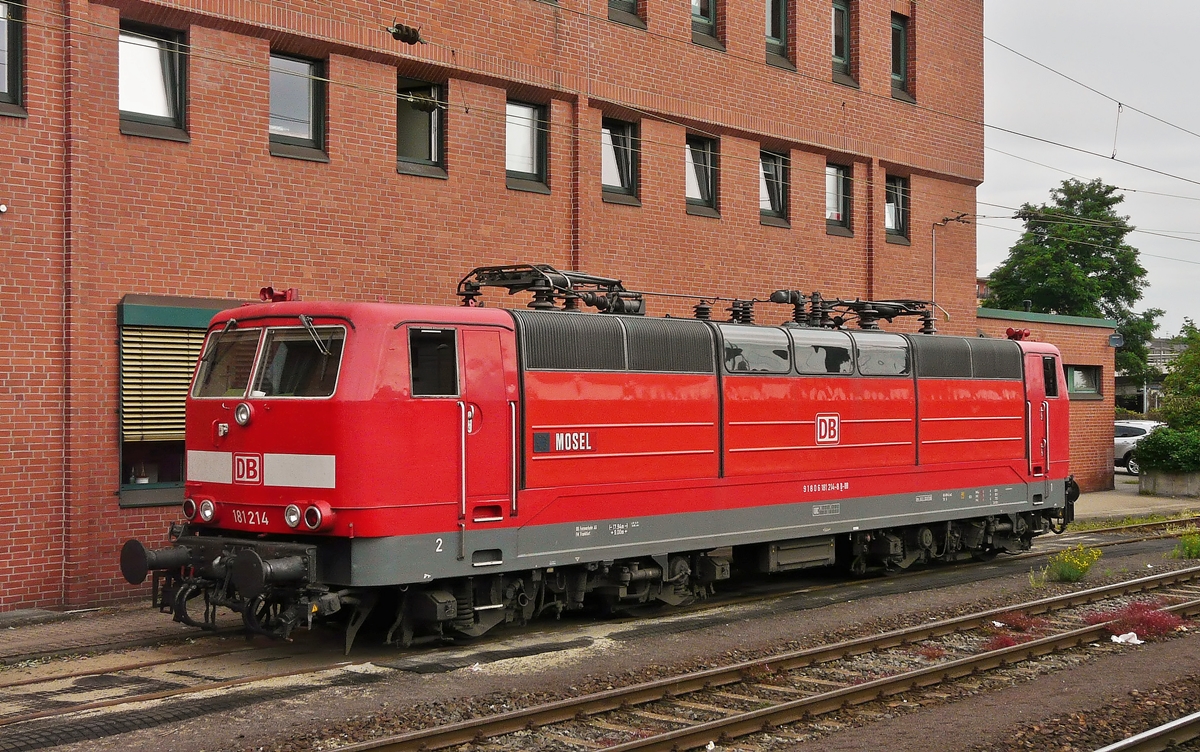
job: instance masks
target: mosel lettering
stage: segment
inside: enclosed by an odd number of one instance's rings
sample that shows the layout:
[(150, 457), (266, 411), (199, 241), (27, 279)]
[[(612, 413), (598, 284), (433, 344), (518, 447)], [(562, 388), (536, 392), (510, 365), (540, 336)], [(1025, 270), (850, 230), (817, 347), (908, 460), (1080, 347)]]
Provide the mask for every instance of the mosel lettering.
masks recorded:
[(593, 448), (591, 444), (589, 432), (568, 432), (566, 433), (555, 433), (555, 451), (592, 451)]

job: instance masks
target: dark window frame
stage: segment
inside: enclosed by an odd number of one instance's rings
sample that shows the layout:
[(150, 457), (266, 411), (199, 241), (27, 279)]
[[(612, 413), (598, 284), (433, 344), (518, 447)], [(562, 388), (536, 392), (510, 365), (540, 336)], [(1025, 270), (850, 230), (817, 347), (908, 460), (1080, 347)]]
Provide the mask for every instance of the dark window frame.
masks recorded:
[(23, 107), (23, 78), (24, 16), (24, 7), (10, 2), (3, 3), (7, 14), (0, 23), (5, 27), (7, 43), (6, 65), (7, 69), (6, 84), (6, 91), (0, 93), (0, 115), (24, 117), (26, 113)]
[[(509, 189), (541, 193), (549, 193), (548, 174), (548, 133), (549, 129), (548, 110), (546, 106), (518, 100), (508, 99), (506, 105), (506, 184)], [(507, 110), (510, 105), (531, 108), (535, 116), (533, 120), (534, 136), (534, 173), (507, 169), (507, 133), (508, 115)]]
[[(461, 376), (462, 372), (458, 357), (459, 346), (457, 334), (458, 330), (453, 328), (427, 327), (414, 326), (409, 328), (408, 333), (410, 382), (411, 396), (417, 398), (450, 399), (461, 397), (462, 392)], [(436, 338), (447, 340), (453, 349), (452, 358), (449, 364), (453, 366), (452, 380), (454, 388), (452, 392), (444, 390), (445, 385), (443, 381), (446, 376), (439, 367), (437, 377), (438, 384), (430, 384), (440, 390), (434, 391), (424, 391), (427, 387), (423, 384), (418, 385), (417, 374), (415, 367), (418, 339), (426, 339), (432, 342)], [(433, 348), (435, 352), (448, 342), (443, 342)], [(439, 366), (447, 365), (446, 359), (440, 359)], [(422, 390), (417, 390), (420, 385)]]
[[(774, 55), (785, 59), (789, 57), (787, 52), (788, 40), (788, 15), (790, 0), (766, 0), (765, 5), (766, 10), (767, 30), (765, 41), (766, 52), (770, 55)], [(770, 33), (772, 23), (778, 27), (779, 34), (773, 37)]]
[[(692, 169), (696, 169), (696, 160), (697, 149), (705, 158), (703, 166), (706, 180), (700, 180), (700, 174), (696, 176), (700, 195), (698, 199), (686, 196), (686, 175), (685, 179), (685, 192), (686, 206), (688, 213), (719, 218), (719, 142), (715, 139), (703, 136), (687, 135), (685, 142), (685, 155), (692, 155)], [(687, 168), (687, 162), (685, 158), (685, 171)], [(707, 190), (708, 196), (704, 196)]]
[(269, 57), (310, 65), (308, 76), (309, 106), (311, 137), (305, 138), (280, 134), (268, 133), (270, 151), (272, 155), (313, 161), (328, 162), (328, 157), (325, 151), (326, 143), (327, 94), (325, 61), (272, 51)]
[[(895, 175), (887, 175), (885, 182), (885, 228), (888, 239), (901, 239), (906, 240), (910, 237), (911, 207), (911, 184), (909, 178)], [(886, 207), (892, 204), (896, 206), (894, 227), (888, 227), (886, 217)]]
[(169, 104), (175, 115), (170, 117), (159, 116), (119, 109), (120, 128), (121, 134), (162, 138), (169, 140), (187, 141), (187, 51), (186, 32), (168, 28), (123, 21), (120, 25), (119, 33), (143, 37), (164, 43), (162, 65), (167, 74), (164, 78)]
[[(1066, 380), (1067, 392), (1071, 399), (1094, 400), (1103, 398), (1103, 367), (1098, 365), (1085, 365), (1065, 364), (1063, 367)], [(1095, 389), (1075, 389), (1074, 376), (1075, 372), (1086, 372), (1094, 375)]]
[[(697, 0), (693, 0), (691, 7), (691, 19), (692, 39), (693, 43), (721, 51), (725, 49), (719, 38), (720, 9), (719, 4), (722, 0), (698, 0), (701, 7), (701, 13), (696, 13), (696, 4)], [(703, 11), (703, 6), (706, 2), (708, 6), (707, 15)]]
[(646, 29), (646, 25), (638, 10), (638, 0), (608, 0), (608, 16), (609, 20), (642, 29)]
[[(627, 203), (624, 199), (638, 199), (640, 168), (640, 142), (637, 124), (612, 118), (603, 118), (601, 148), (605, 149), (603, 133), (608, 132), (613, 145), (614, 157), (617, 163), (619, 179), (622, 165), (621, 154), (623, 149), (626, 157), (624, 179), (621, 186), (615, 186), (605, 183), (603, 177), (603, 165), (601, 172), (601, 184), (602, 194), (605, 199), (621, 203)], [(621, 137), (625, 142), (625, 146), (619, 146), (617, 140), (617, 131), (623, 131)]]
[[(853, 62), (855, 49), (852, 0), (832, 0), (831, 14), (832, 22), (831, 56), (833, 77), (836, 82), (857, 87)], [(839, 32), (844, 46), (842, 54), (838, 56), (837, 47)], [(841, 12), (841, 23), (837, 20)]]
[[(397, 80), (396, 136), (397, 140), (397, 171), (402, 173), (443, 178), (447, 177), (445, 153), (446, 137), (445, 85), (399, 76)], [(404, 107), (427, 114), (429, 121), (430, 147), (435, 152), (432, 159), (424, 159), (401, 154), (402, 134), (401, 112)]]
[(891, 85), (893, 97), (908, 100), (912, 100), (910, 68), (911, 64), (911, 54), (910, 35), (911, 23), (910, 19), (904, 15), (892, 12), (891, 17), (892, 47), (891, 52)]
[[(845, 234), (852, 231), (853, 184), (851, 167), (846, 165), (827, 163), (826, 168), (826, 226), (827, 232), (835, 234)], [(829, 188), (828, 181), (830, 169), (836, 170), (836, 178), (838, 183), (837, 194), (840, 199), (839, 206), (842, 217), (838, 219), (832, 219), (828, 216), (829, 210)]]
[[(766, 181), (770, 209), (763, 209), (760, 196), (760, 223), (788, 227), (788, 208), (790, 196), (789, 165), (788, 155), (763, 149), (760, 152), (760, 180)], [(772, 164), (778, 178), (774, 180), (775, 191), (772, 192), (772, 179), (767, 173), (767, 163)]]

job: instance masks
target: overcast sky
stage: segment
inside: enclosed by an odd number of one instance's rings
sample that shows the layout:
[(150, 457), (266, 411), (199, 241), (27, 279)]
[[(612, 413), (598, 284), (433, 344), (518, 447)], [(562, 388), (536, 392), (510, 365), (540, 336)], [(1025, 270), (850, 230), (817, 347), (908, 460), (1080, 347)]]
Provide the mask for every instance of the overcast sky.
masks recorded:
[[(1185, 316), (1200, 320), (1200, 150), (1200, 138), (1127, 109), (1131, 107), (1200, 134), (1200, 96), (1196, 89), (1200, 68), (1200, 3), (1195, 0), (1163, 0), (1150, 4), (1121, 0), (986, 0), (985, 35), (1125, 104), (1117, 126), (1117, 104), (985, 40), (985, 123), (1102, 154), (1104, 159), (985, 128), (985, 181), (978, 191), (978, 272), (985, 276), (1004, 260), (1023, 223), (1005, 218), (1023, 203), (1048, 203), (1050, 190), (1067, 177), (1096, 178), (1128, 190), (1119, 209), (1138, 229), (1178, 236), (1181, 240), (1133, 232), (1126, 240), (1140, 250), (1149, 285), (1135, 311), (1154, 306), (1165, 310), (1157, 336), (1176, 335)], [(1111, 161), (1116, 133), (1116, 158), (1188, 179), (1181, 180)]]

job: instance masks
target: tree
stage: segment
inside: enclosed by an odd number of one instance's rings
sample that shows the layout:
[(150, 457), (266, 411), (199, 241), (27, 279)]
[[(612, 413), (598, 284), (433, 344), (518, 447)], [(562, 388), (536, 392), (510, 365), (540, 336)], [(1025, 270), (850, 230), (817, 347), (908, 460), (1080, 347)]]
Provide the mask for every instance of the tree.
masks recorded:
[(1139, 251), (1124, 241), (1133, 228), (1128, 217), (1117, 214), (1114, 208), (1125, 199), (1118, 189), (1097, 179), (1087, 182), (1068, 179), (1051, 192), (1052, 204), (1024, 204), (1015, 216), (1025, 221), (1025, 230), (1004, 261), (989, 277), (990, 294), (985, 306), (1020, 311), (1028, 300), (1034, 312), (1114, 319), (1125, 342), (1117, 351), (1117, 369), (1142, 381), (1156, 375), (1147, 364), (1148, 344), (1164, 311), (1155, 307), (1139, 314), (1130, 309), (1142, 297), (1147, 273), (1139, 261)]
[(1173, 360), (1163, 381), (1164, 399), (1162, 410), (1163, 417), (1172, 428), (1181, 429), (1200, 429), (1200, 331), (1192, 319), (1186, 319), (1176, 342), (1182, 342), (1185, 347)]

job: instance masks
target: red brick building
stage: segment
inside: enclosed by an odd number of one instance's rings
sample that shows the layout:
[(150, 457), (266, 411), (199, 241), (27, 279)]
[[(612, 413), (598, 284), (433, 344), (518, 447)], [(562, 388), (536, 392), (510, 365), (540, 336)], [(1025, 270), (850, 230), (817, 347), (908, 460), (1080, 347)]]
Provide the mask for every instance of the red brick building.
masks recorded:
[(495, 3), (328, 3), (246, 0), (0, 1), (0, 237), (5, 359), (0, 367), (0, 609), (100, 602), (131, 594), (115, 568), (119, 544), (129, 536), (159, 540), (181, 497), (181, 393), (205, 323), (214, 309), (255, 297), (261, 284), (298, 287), (309, 298), (452, 302), (455, 281), (477, 265), (530, 261), (622, 278), (631, 289), (759, 298), (782, 286), (844, 297), (935, 298), (944, 311), (942, 331), (975, 334), (974, 231), (947, 219), (972, 210), (983, 171), (982, 0), (770, 0), (763, 2), (694, 0), (692, 7), (658, 0), (501, 0)]

